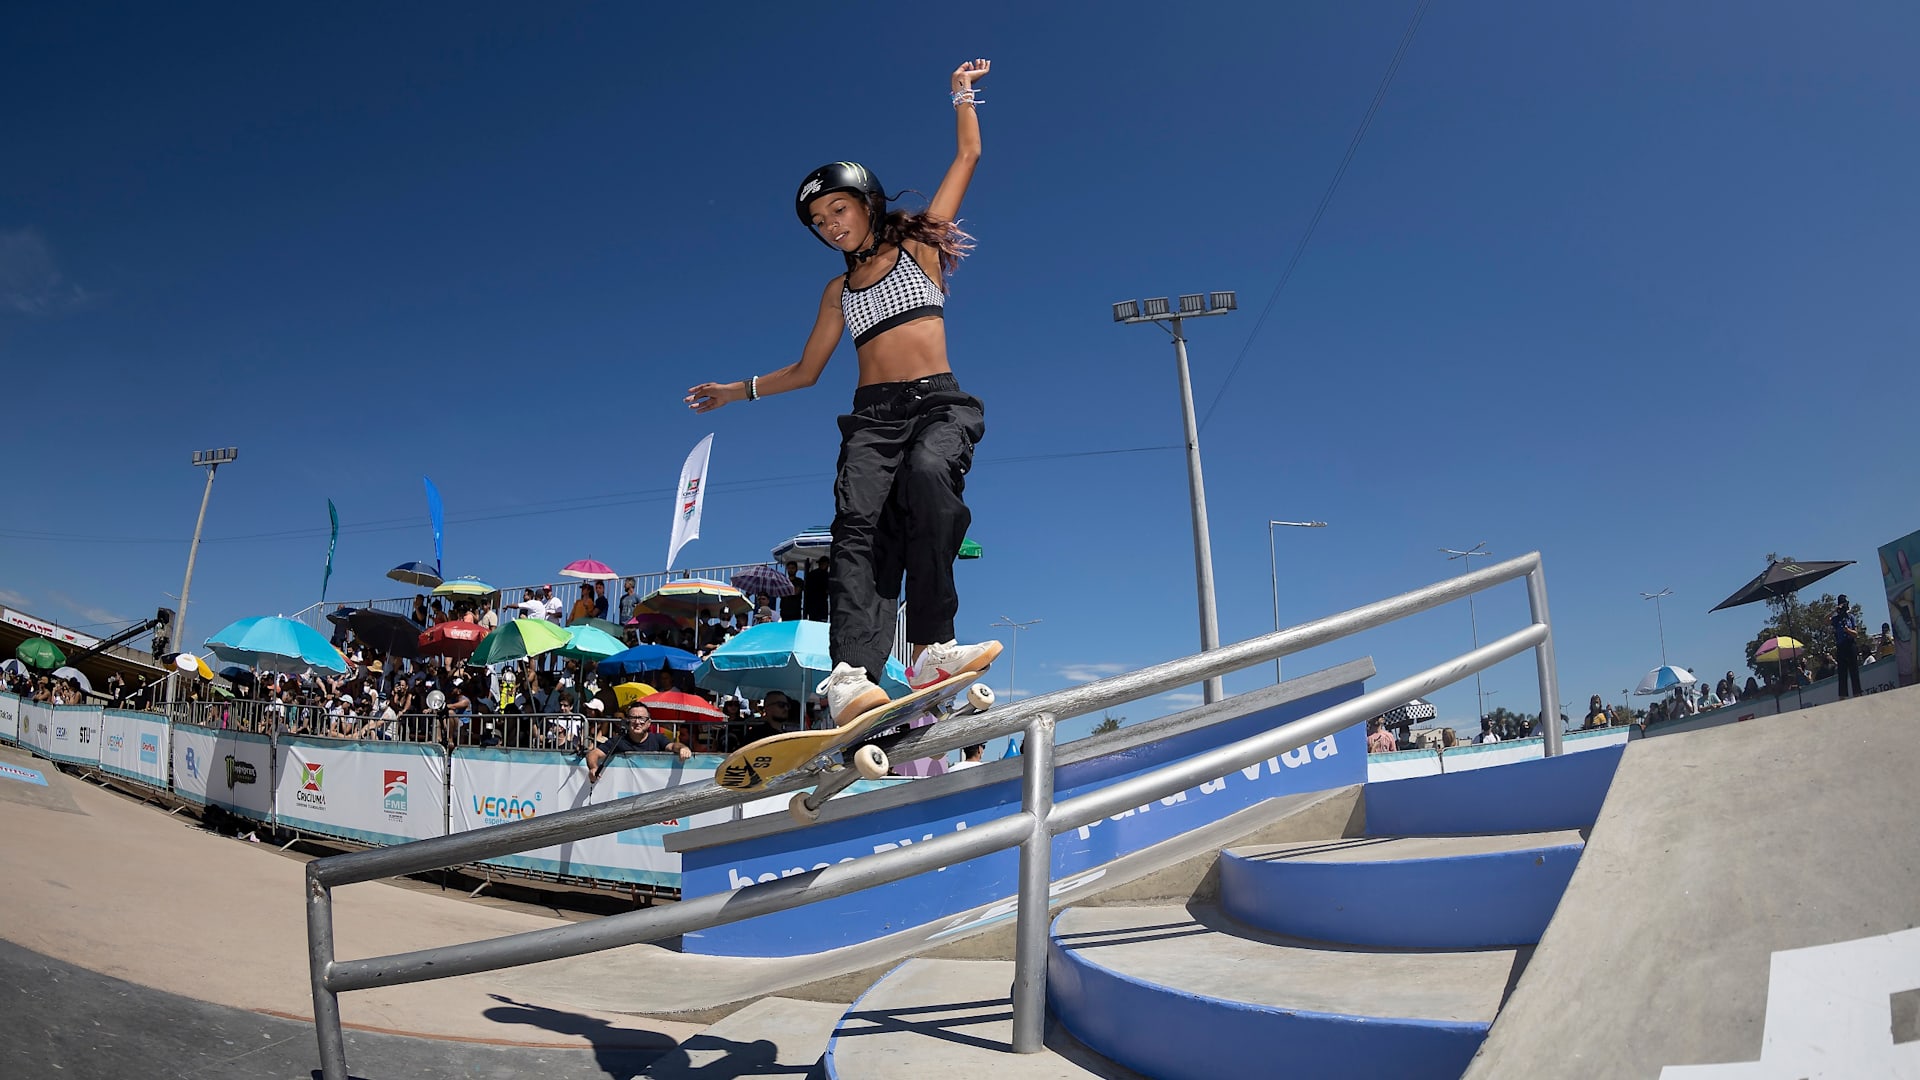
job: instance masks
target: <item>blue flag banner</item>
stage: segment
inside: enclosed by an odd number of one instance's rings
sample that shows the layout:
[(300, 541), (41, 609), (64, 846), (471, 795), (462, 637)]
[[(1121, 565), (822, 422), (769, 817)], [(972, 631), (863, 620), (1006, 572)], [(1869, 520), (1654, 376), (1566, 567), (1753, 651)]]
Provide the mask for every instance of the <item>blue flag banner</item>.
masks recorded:
[(433, 536), (436, 573), (443, 575), (443, 537), (444, 515), (441, 497), (435, 485), (429, 477), (423, 477), (425, 484)]
[(327, 499), (331, 527), (329, 544), (323, 577), (323, 585), (320, 600), (324, 603), (327, 589), (330, 578), (339, 529), (337, 511), (331, 499)]

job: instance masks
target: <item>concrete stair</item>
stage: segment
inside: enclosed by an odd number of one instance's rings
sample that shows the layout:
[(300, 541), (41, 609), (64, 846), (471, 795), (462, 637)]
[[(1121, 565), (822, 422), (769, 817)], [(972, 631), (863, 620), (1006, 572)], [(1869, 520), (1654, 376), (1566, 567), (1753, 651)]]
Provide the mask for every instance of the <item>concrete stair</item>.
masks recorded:
[(1071, 906), (1052, 924), (1048, 967), (1049, 1051), (1028, 1057), (1009, 1054), (1011, 964), (912, 960), (885, 976), (843, 1019), (825, 1059), (829, 1075), (855, 1080), (912, 1075), (1223, 1077), (1262, 1076), (1458, 1078), (1473, 1059), (1563, 894), (1621, 755), (1613, 750), (1366, 786), (1365, 820), (1326, 840), (1249, 844), (1220, 851), (1209, 878), (1217, 887), (1181, 902)]

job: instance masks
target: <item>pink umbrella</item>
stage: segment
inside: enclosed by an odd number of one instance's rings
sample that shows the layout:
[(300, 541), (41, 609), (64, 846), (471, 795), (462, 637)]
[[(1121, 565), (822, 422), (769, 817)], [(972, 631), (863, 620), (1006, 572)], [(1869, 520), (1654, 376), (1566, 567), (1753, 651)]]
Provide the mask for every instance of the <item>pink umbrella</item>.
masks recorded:
[(620, 576), (604, 563), (591, 559), (581, 559), (569, 563), (558, 572), (562, 575), (587, 580), (610, 580), (615, 579)]

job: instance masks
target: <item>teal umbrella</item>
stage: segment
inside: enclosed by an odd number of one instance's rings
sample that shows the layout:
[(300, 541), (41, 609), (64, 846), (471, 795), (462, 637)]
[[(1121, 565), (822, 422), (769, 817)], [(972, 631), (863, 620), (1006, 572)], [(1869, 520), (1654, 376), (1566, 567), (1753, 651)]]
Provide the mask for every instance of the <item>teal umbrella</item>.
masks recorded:
[(599, 661), (623, 652), (627, 647), (623, 642), (596, 627), (583, 623), (564, 629), (570, 636), (569, 642), (557, 650), (557, 654), (568, 659)]
[[(697, 685), (721, 693), (739, 692), (757, 696), (777, 689), (798, 700), (805, 700), (834, 667), (829, 652), (827, 624), (807, 619), (756, 624), (728, 639), (693, 670)], [(903, 695), (908, 691), (904, 669), (897, 659), (888, 658), (885, 671), (873, 680), (891, 695)]]
[(538, 655), (563, 648), (571, 641), (566, 630), (542, 619), (530, 618), (515, 618), (483, 638), (468, 660), (468, 664), (475, 666), (486, 666)]
[(347, 665), (344, 656), (317, 631), (299, 621), (279, 616), (246, 618), (233, 622), (204, 641), (222, 660), (256, 669), (298, 673), (310, 668), (346, 673)]

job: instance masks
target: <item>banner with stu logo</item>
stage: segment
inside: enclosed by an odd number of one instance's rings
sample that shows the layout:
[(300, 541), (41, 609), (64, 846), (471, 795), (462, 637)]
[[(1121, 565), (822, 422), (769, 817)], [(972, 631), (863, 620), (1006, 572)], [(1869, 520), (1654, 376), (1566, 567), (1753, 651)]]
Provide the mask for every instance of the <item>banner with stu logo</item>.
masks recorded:
[(444, 751), (432, 744), (345, 741), (281, 736), (277, 747), (275, 801), (280, 826), (371, 843), (391, 844), (443, 835), (446, 821), (446, 771)]

